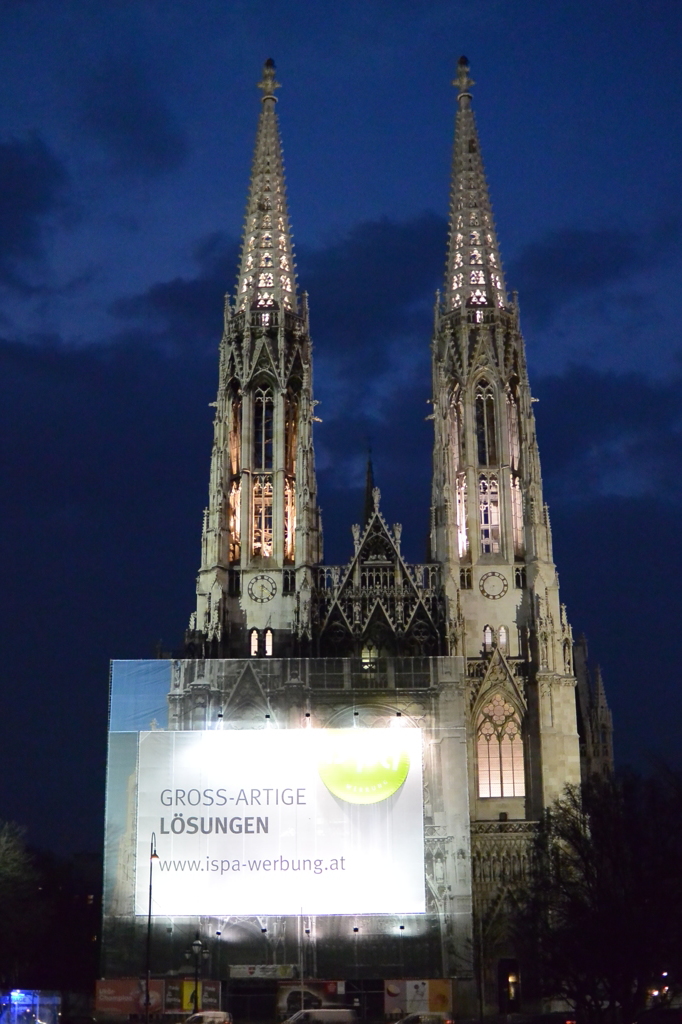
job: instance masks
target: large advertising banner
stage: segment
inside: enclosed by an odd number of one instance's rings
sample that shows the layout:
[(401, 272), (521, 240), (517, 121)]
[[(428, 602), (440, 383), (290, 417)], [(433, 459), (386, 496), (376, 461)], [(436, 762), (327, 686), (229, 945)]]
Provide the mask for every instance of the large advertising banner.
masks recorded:
[(164, 916), (382, 914), (425, 912), (424, 886), (421, 731), (412, 728), (352, 729), (153, 731), (139, 734), (138, 763), (136, 914), (148, 914), (150, 838), (154, 832), (159, 860), (154, 862), (152, 914)]

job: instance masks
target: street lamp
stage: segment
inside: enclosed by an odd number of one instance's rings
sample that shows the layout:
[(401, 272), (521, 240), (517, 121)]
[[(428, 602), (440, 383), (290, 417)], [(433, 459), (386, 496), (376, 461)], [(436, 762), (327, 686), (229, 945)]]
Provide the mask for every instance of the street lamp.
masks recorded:
[(202, 943), (197, 934), (196, 940), (192, 943), (192, 949), (195, 960), (195, 971), (194, 994), (194, 1012), (197, 1013), (199, 1008), (198, 1002), (199, 967), (202, 950)]
[(146, 954), (146, 977), (145, 1000), (145, 1024), (149, 1024), (150, 1006), (150, 987), (151, 965), (151, 935), (152, 913), (153, 866), (154, 861), (159, 859), (156, 850), (156, 837), (154, 832), (151, 833), (150, 850), (149, 883), (148, 918), (147, 925)]
[(198, 991), (200, 967), (201, 960), (207, 961), (210, 955), (210, 949), (204, 946), (199, 937), (198, 931), (190, 949), (186, 951), (185, 955), (188, 960), (190, 955), (194, 955), (194, 991), (192, 999), (194, 1006), (194, 1013), (198, 1013), (199, 1009), (199, 998)]

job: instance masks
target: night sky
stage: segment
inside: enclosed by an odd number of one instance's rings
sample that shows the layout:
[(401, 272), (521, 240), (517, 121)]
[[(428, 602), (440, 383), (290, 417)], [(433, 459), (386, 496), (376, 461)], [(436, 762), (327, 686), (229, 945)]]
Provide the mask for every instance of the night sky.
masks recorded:
[(319, 417), (315, 440), (327, 562), (347, 561), (352, 549), (350, 525), (360, 517), (366, 446), (371, 444), (385, 518), (404, 523), (403, 548), (413, 561), (425, 558), (431, 450), (429, 347), (434, 291), (442, 284), (455, 97), (451, 83), (460, 53), (470, 59), (475, 108), (509, 289), (518, 289), (560, 580), (575, 635), (587, 633), (592, 660), (601, 664), (614, 717), (617, 760), (644, 769), (659, 757), (678, 765), (681, 696), (682, 302), (682, 4), (677, 0), (315, 0), (97, 0), (0, 0), (0, 332), (2, 557), (2, 680), (0, 726), (0, 817), (26, 825), (31, 842), (65, 852), (98, 848), (102, 830), (109, 659), (153, 657), (156, 643), (177, 647), (193, 609), (203, 507), (206, 503), (223, 295), (233, 289), (259, 105), (258, 81), (264, 59), (274, 57), (300, 288), (309, 291)]

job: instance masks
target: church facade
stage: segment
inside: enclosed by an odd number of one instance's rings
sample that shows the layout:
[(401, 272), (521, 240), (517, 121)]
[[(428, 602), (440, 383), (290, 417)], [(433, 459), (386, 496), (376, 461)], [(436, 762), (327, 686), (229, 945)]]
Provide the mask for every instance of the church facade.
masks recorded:
[[(166, 729), (179, 732), (250, 729), (420, 729), (423, 747), (423, 829), (425, 912), (412, 914), (200, 916), (185, 923), (210, 945), (220, 935), (229, 965), (297, 963), (305, 978), (453, 978), (460, 1015), (512, 1006), (501, 1001), (499, 964), (507, 981), (516, 976), (512, 952), (495, 923), (508, 892), (525, 872), (534, 824), (548, 805), (587, 772), (611, 770), (611, 721), (601, 679), (591, 677), (583, 638), (576, 644), (559, 595), (517, 299), (508, 296), (474, 117), (468, 62), (460, 59), (455, 82), (457, 97), (445, 285), (437, 300), (433, 333), (431, 418), (434, 429), (430, 548), (424, 564), (407, 563), (401, 551), (401, 526), (387, 522), (369, 465), (364, 521), (352, 526), (353, 552), (347, 565), (325, 565), (315, 477), (313, 367), (306, 295), (298, 293), (279, 134), (274, 63), (267, 61), (259, 87), (262, 95), (236, 296), (226, 300), (210, 469), (209, 502), (204, 514), (196, 600), (181, 656), (172, 661)], [(172, 927), (156, 935), (157, 957), (173, 961)]]

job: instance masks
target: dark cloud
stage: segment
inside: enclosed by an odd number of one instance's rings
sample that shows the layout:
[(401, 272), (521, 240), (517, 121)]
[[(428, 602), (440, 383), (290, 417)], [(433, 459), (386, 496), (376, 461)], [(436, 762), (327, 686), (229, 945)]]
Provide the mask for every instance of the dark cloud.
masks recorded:
[(182, 164), (188, 153), (188, 141), (173, 114), (153, 88), (142, 70), (130, 61), (109, 59), (87, 80), (82, 101), (82, 124), (91, 135), (106, 151), (116, 172), (156, 175), (174, 170)]
[(654, 381), (640, 374), (608, 374), (583, 366), (569, 368), (564, 374), (536, 379), (533, 389), (541, 399), (536, 411), (546, 501), (550, 504), (555, 559), (561, 578), (561, 593), (576, 635), (587, 630), (593, 659), (602, 663), (610, 703), (614, 711), (617, 759), (645, 768), (654, 754), (679, 765), (680, 759), (676, 730), (659, 711), (669, 700), (670, 682), (681, 680), (674, 645), (668, 641), (679, 632), (679, 601), (652, 599), (652, 595), (672, 595), (676, 580), (682, 577), (682, 534), (676, 525), (682, 494), (682, 378)]
[(300, 279), (312, 297), (311, 313), (317, 334), (322, 330), (345, 350), (359, 349), (366, 353), (392, 335), (414, 324), (415, 307), (417, 307), (417, 322), (421, 327), (420, 311), (433, 305), (435, 290), (441, 285), (444, 271), (443, 264), (447, 235), (446, 220), (428, 211), (415, 218), (400, 223), (386, 219), (358, 224), (344, 237), (316, 250), (305, 249), (299, 252)]
[(27, 276), (31, 263), (35, 264), (43, 256), (43, 238), (46, 222), (62, 205), (64, 191), (68, 178), (64, 165), (38, 136), (23, 140), (15, 139), (0, 143), (0, 283), (27, 293), (34, 289)]
[(567, 303), (588, 294), (594, 294), (611, 285), (625, 283), (636, 273), (657, 265), (681, 239), (682, 225), (677, 218), (657, 222), (647, 233), (619, 227), (595, 229), (568, 228), (552, 230), (542, 238), (527, 245), (508, 267), (507, 282), (521, 294), (524, 316), (529, 316), (537, 325), (543, 326)]
[[(676, 642), (679, 631), (679, 602), (677, 594), (682, 572), (682, 535), (678, 527), (679, 501), (668, 500), (665, 490), (656, 496), (630, 497), (606, 496), (579, 504), (555, 501), (550, 505), (555, 557), (561, 581), (561, 592), (575, 635), (586, 631), (593, 660), (602, 664), (608, 699), (614, 714), (616, 763), (634, 763), (640, 770), (649, 767), (654, 756), (682, 768), (679, 739), (679, 692), (682, 681)], [(553, 449), (545, 443), (543, 462), (551, 468)]]
[(533, 388), (541, 400), (536, 409), (541, 450), (549, 446), (552, 452), (552, 468), (545, 474), (547, 490), (563, 502), (583, 502), (609, 495), (624, 497), (655, 496), (665, 491), (672, 500), (682, 501), (682, 377), (654, 380), (637, 373), (617, 375), (575, 365), (561, 375), (539, 378)]
[(222, 313), (224, 297), (228, 290), (227, 283), (235, 278), (239, 243), (220, 233), (214, 233), (197, 243), (194, 254), (199, 271), (194, 278), (179, 278), (169, 281), (156, 283), (143, 293), (119, 299), (110, 306), (110, 313), (122, 320), (136, 321), (149, 340), (169, 346), (171, 350), (182, 348), (195, 348), (208, 345), (214, 350), (222, 334)]

